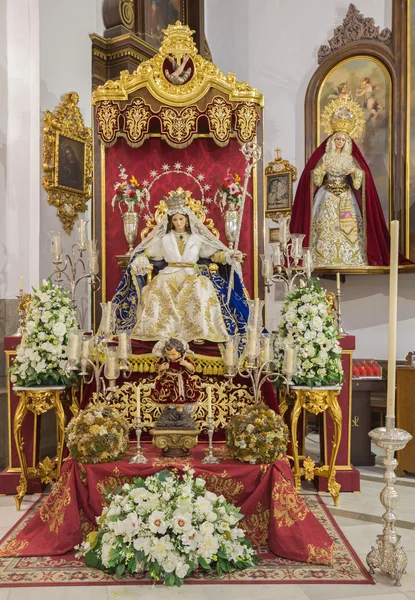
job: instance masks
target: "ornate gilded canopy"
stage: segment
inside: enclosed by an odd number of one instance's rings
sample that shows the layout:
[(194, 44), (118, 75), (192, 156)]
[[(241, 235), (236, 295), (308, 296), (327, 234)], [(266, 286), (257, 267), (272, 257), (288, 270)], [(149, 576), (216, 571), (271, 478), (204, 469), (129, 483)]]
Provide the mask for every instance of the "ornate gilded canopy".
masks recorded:
[(264, 97), (254, 88), (245, 83), (237, 82), (234, 73), (223, 74), (216, 65), (200, 56), (192, 38), (194, 32), (179, 22), (164, 29), (165, 37), (160, 50), (152, 59), (142, 62), (134, 72), (122, 71), (118, 80), (108, 81), (93, 93), (93, 103), (96, 107), (99, 139), (107, 146), (113, 145), (118, 137), (124, 137), (130, 146), (137, 147), (153, 134), (159, 135), (171, 146), (181, 148), (188, 146), (194, 138), (203, 134), (211, 138), (220, 146), (227, 145), (231, 136), (235, 134), (240, 143), (252, 141), (255, 137)]

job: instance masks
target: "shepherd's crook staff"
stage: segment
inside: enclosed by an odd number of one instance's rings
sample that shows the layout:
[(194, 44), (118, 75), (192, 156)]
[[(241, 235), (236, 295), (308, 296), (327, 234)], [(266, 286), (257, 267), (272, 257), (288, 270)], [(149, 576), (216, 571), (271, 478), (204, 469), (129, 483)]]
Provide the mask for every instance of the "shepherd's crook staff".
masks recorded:
[[(244, 176), (244, 182), (240, 207), (238, 214), (238, 219), (237, 228), (233, 251), (236, 253), (238, 249), (241, 229), (244, 209), (245, 201), (247, 193), (247, 189), (251, 171), (254, 166), (261, 158), (261, 148), (256, 142), (247, 142), (242, 146), (241, 150), (246, 160), (246, 166)], [(233, 257), (232, 263), (227, 296), (227, 303), (229, 303), (234, 281), (235, 265), (236, 261)]]

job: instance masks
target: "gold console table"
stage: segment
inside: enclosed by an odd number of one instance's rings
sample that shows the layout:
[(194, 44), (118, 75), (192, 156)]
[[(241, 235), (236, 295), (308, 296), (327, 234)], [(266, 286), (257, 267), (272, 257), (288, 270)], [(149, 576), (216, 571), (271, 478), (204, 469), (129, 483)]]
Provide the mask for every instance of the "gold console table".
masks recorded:
[[(16, 490), (15, 501), (17, 510), (19, 510), (22, 500), (26, 493), (28, 480), (40, 478), (43, 483), (47, 484), (59, 478), (63, 457), (65, 433), (65, 415), (64, 404), (69, 401), (69, 409), (74, 417), (79, 413), (79, 404), (77, 394), (78, 388), (67, 388), (63, 386), (52, 386), (50, 387), (14, 387), (14, 391), (19, 398), (14, 418), (13, 431), (21, 468), (20, 480)], [(22, 424), (29, 410), (37, 416), (45, 413), (50, 410), (54, 410), (56, 415), (57, 449), (57, 456), (56, 461), (46, 457), (35, 467), (28, 468), (24, 448), (24, 440), (22, 434)]]
[[(342, 433), (342, 413), (337, 398), (341, 390), (341, 387), (331, 388), (325, 387), (313, 388), (298, 386), (291, 386), (289, 400), (293, 401), (291, 412), (291, 436), (293, 459), (294, 464), (293, 469), (295, 489), (299, 492), (301, 485), (301, 477), (311, 481), (316, 476), (328, 478), (328, 489), (333, 499), (335, 507), (337, 506), (341, 486), (336, 480), (336, 471), (335, 466)], [(329, 465), (316, 466), (312, 459), (303, 455), (299, 455), (297, 430), (299, 417), (303, 409), (313, 414), (317, 415), (327, 410), (333, 421), (334, 427), (334, 434), (332, 444), (332, 451)], [(303, 463), (300, 468), (300, 459)], [(285, 411), (288, 407), (284, 406)]]

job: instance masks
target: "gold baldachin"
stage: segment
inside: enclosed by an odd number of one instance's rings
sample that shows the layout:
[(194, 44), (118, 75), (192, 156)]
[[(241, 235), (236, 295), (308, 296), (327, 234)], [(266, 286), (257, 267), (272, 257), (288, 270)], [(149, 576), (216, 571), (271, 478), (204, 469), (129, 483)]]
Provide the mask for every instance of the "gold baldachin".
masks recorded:
[[(104, 85), (98, 87), (92, 94), (92, 101), (94, 105), (106, 100), (123, 101), (140, 88), (147, 88), (153, 96), (163, 104), (171, 106), (187, 106), (198, 102), (212, 88), (219, 90), (227, 94), (230, 101), (239, 101), (252, 102), (263, 108), (264, 102), (262, 94), (245, 82), (237, 82), (234, 73), (223, 74), (216, 65), (200, 56), (192, 38), (193, 30), (177, 21), (175, 25), (170, 25), (163, 32), (165, 36), (159, 52), (152, 58), (141, 63), (131, 75), (126, 69), (120, 73), (120, 79), (107, 81)], [(185, 54), (192, 60), (194, 72), (192, 76), (184, 85), (175, 85), (167, 80), (163, 71), (163, 64), (167, 56), (172, 55), (180, 61)]]

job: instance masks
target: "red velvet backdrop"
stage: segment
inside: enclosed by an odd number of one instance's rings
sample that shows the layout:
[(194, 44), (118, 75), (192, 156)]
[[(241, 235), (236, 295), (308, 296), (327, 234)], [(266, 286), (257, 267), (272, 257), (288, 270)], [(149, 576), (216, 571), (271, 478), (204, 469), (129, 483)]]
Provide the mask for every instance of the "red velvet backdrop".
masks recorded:
[[(188, 148), (180, 149), (173, 148), (159, 138), (151, 138), (138, 148), (129, 147), (124, 139), (120, 138), (115, 145), (105, 150), (105, 243), (106, 267), (105, 271), (106, 283), (106, 301), (112, 297), (123, 275), (116, 259), (116, 255), (125, 254), (128, 248), (123, 231), (123, 224), (117, 206), (113, 212), (111, 201), (114, 194), (114, 185), (119, 179), (118, 163), (124, 166), (129, 177), (134, 175), (141, 184), (143, 180), (154, 181), (150, 173), (153, 169), (158, 174), (162, 173), (162, 166), (166, 164), (172, 169), (175, 162), (180, 162), (184, 171), (188, 166), (193, 166), (192, 174), (196, 177), (201, 173), (204, 177), (202, 183), (211, 186), (205, 193), (205, 198), (212, 198), (224, 179), (229, 167), (232, 174), (238, 173), (243, 183), (245, 160), (237, 140), (233, 138), (226, 147), (219, 147), (210, 138), (198, 138)], [(251, 198), (247, 197), (245, 208), (239, 249), (247, 255), (243, 270), (245, 284), (250, 295), (253, 296), (253, 270), (254, 260), (253, 253), (254, 247), (253, 202)], [(171, 190), (180, 186), (192, 192), (195, 199), (201, 199), (201, 193), (198, 185), (192, 178), (180, 173), (169, 173), (156, 181), (151, 190), (151, 210)], [(208, 217), (212, 218), (216, 227), (219, 231), (221, 240), (227, 245), (223, 219), (219, 209), (214, 203), (209, 204)], [(139, 225), (139, 232), (143, 229), (145, 222), (141, 219)], [(252, 194), (252, 177), (247, 191)]]

